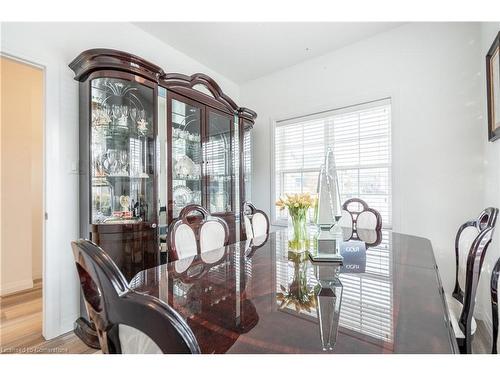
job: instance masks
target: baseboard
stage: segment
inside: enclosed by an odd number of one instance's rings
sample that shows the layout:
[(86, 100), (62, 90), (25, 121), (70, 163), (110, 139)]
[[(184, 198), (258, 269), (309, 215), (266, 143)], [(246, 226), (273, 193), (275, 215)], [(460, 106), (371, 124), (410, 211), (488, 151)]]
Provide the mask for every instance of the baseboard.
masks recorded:
[(0, 296), (4, 296), (25, 290), (33, 288), (33, 281), (30, 277), (30, 279), (16, 281), (14, 282), (6, 283), (0, 286)]

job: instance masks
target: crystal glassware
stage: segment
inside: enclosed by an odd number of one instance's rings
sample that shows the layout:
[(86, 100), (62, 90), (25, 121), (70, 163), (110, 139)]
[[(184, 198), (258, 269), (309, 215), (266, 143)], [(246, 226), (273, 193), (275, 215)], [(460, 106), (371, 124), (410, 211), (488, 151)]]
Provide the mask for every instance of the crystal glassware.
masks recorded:
[(137, 108), (131, 108), (130, 111), (130, 116), (133, 123), (135, 125), (137, 117)]
[(128, 152), (123, 150), (119, 152), (120, 170), (120, 174), (124, 175), (128, 175), (129, 174), (128, 171), (129, 166), (128, 161)]
[(116, 120), (120, 119), (121, 117), (121, 109), (119, 105), (113, 104), (111, 108), (112, 112), (112, 117)]
[(117, 171), (117, 166), (118, 162), (117, 157), (117, 150), (111, 149), (110, 148), (107, 152), (108, 167), (108, 171), (110, 175), (116, 175)]

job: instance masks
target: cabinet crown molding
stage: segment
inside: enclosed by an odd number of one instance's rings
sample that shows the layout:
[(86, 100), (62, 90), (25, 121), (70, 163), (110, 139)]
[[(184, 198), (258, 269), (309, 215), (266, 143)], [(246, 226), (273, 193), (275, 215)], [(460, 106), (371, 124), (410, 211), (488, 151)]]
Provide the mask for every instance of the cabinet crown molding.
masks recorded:
[[(168, 73), (160, 78), (160, 85), (184, 95), (189, 95), (209, 106), (218, 107), (215, 101), (228, 112), (240, 115), (253, 123), (257, 117), (256, 112), (247, 108), (239, 107), (230, 97), (225, 94), (215, 80), (203, 73), (196, 73), (189, 76), (184, 74), (176, 73)], [(211, 95), (209, 95), (195, 88), (199, 85), (201, 85), (206, 88)]]
[[(92, 72), (102, 70), (108, 70), (121, 71), (137, 75), (152, 81), (161, 86), (188, 97), (192, 97), (204, 104), (223, 111), (227, 113), (236, 114), (247, 121), (247, 126), (253, 125), (257, 116), (256, 112), (250, 109), (244, 107), (240, 107), (227, 95), (222, 90), (215, 80), (203, 73), (196, 73), (189, 76), (184, 74), (176, 73), (165, 73), (162, 68), (138, 56), (120, 50), (101, 48), (96, 48), (83, 51), (68, 65), (74, 71), (75, 75), (74, 79), (81, 82), (85, 81)], [(207, 90), (200, 90), (195, 86), (202, 86)]]
[(75, 75), (74, 79), (78, 81), (83, 81), (93, 72), (99, 70), (115, 70), (127, 72), (135, 74), (158, 83), (160, 77), (165, 74), (162, 68), (138, 56), (122, 51), (111, 49), (98, 48), (84, 51), (77, 56), (68, 66), (74, 71)]

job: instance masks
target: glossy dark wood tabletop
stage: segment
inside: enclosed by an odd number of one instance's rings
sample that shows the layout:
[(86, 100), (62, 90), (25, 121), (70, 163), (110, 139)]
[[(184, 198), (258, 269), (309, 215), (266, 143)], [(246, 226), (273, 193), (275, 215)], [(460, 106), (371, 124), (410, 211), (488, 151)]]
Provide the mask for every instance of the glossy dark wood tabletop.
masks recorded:
[[(130, 283), (131, 289), (158, 297), (178, 311), (192, 329), (203, 353), (454, 353), (458, 351), (450, 324), (441, 284), (430, 241), (423, 238), (383, 231), (381, 244), (367, 248), (363, 272), (354, 273), (349, 269), (313, 263), (306, 257), (289, 252), (286, 230), (270, 234), (267, 238), (254, 239), (256, 247), (250, 241), (240, 242), (205, 254), (201, 257), (189, 258), (143, 271), (136, 275)], [(339, 297), (340, 314), (334, 315), (339, 323), (334, 344), (325, 346), (325, 337), (332, 327), (318, 302)], [(324, 293), (323, 276), (336, 270), (340, 282), (332, 293)]]

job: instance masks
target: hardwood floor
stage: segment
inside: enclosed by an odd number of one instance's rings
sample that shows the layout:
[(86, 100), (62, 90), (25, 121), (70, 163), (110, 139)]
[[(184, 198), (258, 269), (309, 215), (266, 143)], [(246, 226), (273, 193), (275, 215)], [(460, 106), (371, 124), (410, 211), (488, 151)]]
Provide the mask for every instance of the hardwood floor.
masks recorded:
[(32, 354), (41, 353), (48, 354), (52, 353), (57, 354), (65, 354), (96, 353), (96, 350), (88, 347), (76, 336), (71, 332), (48, 341), (43, 338), (42, 333), (42, 287), (41, 280), (36, 280), (32, 289), (0, 298), (0, 353), (4, 354), (11, 353), (28, 353)]

